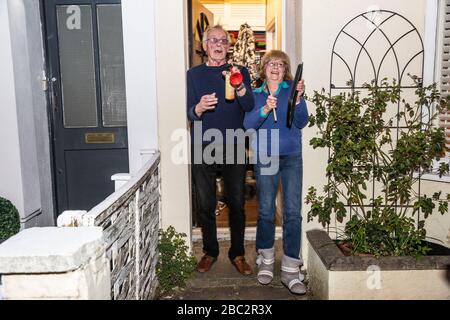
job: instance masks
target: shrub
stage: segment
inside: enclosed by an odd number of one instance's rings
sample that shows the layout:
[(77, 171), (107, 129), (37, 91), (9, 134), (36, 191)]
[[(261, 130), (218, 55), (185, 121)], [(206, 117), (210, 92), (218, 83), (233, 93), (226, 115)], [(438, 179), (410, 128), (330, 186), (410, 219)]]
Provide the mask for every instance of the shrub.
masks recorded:
[[(315, 148), (328, 148), (330, 153), (326, 174), (328, 182), (323, 189), (325, 195), (318, 195), (316, 188), (310, 187), (306, 202), (312, 206), (307, 221), (317, 219), (324, 227), (330, 225), (332, 216), (341, 223), (348, 218), (343, 235), (355, 252), (384, 256), (390, 255), (397, 256), (407, 255), (420, 256), (426, 254), (429, 249), (422, 241), (426, 238), (425, 221), (433, 212), (435, 208), (442, 214), (448, 212), (448, 203), (450, 196), (439, 192), (431, 196), (418, 193), (416, 186), (421, 176), (432, 168), (433, 160), (440, 156), (445, 144), (444, 130), (435, 126), (438, 114), (449, 109), (449, 101), (441, 99), (435, 84), (428, 87), (421, 87), (418, 79), (413, 77), (418, 88), (415, 93), (416, 101), (411, 104), (401, 98), (401, 89), (395, 82), (391, 85), (385, 78), (379, 86), (374, 82), (366, 87), (368, 95), (364, 97), (357, 91), (332, 97), (316, 91), (312, 100), (317, 107), (317, 114), (311, 118), (310, 127), (316, 126), (320, 135), (309, 142)], [(375, 193), (369, 192), (368, 186), (374, 182), (382, 188)], [(392, 105), (399, 110), (392, 118), (388, 118), (388, 108)], [(438, 169), (441, 176), (449, 172), (449, 166), (444, 164)], [(399, 126), (400, 121), (403, 128), (395, 135), (389, 128)]]
[(159, 235), (159, 242), (158, 244), (159, 256), (156, 273), (159, 281), (159, 291), (160, 295), (165, 295), (173, 293), (178, 288), (183, 288), (186, 286), (186, 282), (192, 275), (196, 266), (196, 260), (193, 255), (189, 253), (189, 248), (186, 244), (185, 238), (187, 234), (177, 233), (174, 227), (170, 226), (167, 230), (160, 230)]
[(20, 231), (20, 217), (18, 212), (14, 205), (10, 201), (0, 197), (0, 240), (6, 239), (12, 236)]

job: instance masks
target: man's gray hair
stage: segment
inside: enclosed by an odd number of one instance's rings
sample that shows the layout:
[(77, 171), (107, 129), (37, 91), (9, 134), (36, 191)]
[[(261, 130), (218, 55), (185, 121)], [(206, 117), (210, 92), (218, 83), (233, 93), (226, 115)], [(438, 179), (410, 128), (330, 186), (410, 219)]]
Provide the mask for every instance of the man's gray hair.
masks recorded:
[(208, 27), (206, 30), (203, 35), (202, 43), (205, 44), (205, 43), (208, 39), (209, 33), (214, 30), (222, 30), (226, 35), (229, 42), (230, 44), (231, 42), (231, 37), (228, 31), (221, 25), (218, 24), (212, 27)]

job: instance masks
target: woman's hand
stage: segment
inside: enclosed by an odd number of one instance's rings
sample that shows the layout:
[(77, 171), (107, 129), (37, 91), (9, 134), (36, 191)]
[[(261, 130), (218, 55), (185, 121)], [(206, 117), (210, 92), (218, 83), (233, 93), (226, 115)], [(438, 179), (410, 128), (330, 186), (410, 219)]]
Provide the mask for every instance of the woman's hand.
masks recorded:
[(212, 94), (203, 96), (200, 101), (195, 108), (195, 112), (198, 117), (200, 118), (203, 114), (203, 113), (207, 111), (211, 111), (215, 109), (218, 102), (218, 100), (215, 93)]
[(296, 104), (299, 104), (303, 95), (304, 95), (305, 91), (305, 85), (304, 80), (300, 80), (297, 84), (296, 89), (298, 91), (298, 95), (297, 99)]
[(266, 104), (264, 107), (264, 111), (265, 115), (267, 115), (271, 112), (277, 108), (277, 99), (275, 96), (271, 95), (269, 95), (269, 97), (267, 99)]

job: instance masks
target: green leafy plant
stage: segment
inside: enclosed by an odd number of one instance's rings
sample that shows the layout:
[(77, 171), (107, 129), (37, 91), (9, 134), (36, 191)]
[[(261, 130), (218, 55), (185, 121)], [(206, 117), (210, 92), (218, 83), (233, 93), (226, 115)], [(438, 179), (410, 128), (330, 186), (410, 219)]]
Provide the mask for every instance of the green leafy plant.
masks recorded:
[(20, 217), (18, 211), (14, 205), (10, 201), (0, 197), (0, 240), (6, 239), (14, 235), (20, 231)]
[(177, 233), (174, 227), (170, 226), (167, 230), (160, 230), (158, 247), (159, 255), (156, 272), (159, 282), (159, 287), (160, 295), (165, 295), (173, 293), (176, 288), (183, 288), (186, 286), (186, 282), (192, 275), (196, 266), (196, 260), (194, 256), (189, 253), (189, 248), (186, 244), (185, 238), (187, 234)]
[[(318, 128), (319, 136), (310, 141), (312, 147), (329, 149), (330, 155), (326, 172), (328, 182), (323, 189), (325, 195), (318, 195), (316, 188), (310, 187), (306, 200), (311, 206), (308, 216), (308, 221), (318, 220), (324, 227), (330, 225), (333, 216), (342, 224), (347, 217), (347, 222), (342, 235), (355, 252), (380, 256), (425, 255), (429, 249), (423, 242), (426, 238), (425, 221), (433, 212), (435, 208), (442, 214), (448, 212), (449, 195), (443, 196), (442, 191), (430, 197), (417, 192), (417, 183), (422, 175), (432, 168), (434, 159), (440, 156), (445, 145), (444, 131), (435, 125), (439, 113), (449, 109), (449, 100), (442, 100), (435, 84), (428, 87), (419, 86), (415, 93), (415, 101), (412, 105), (402, 98), (401, 88), (396, 82), (390, 83), (385, 78), (378, 87), (375, 82), (365, 85), (366, 95), (362, 96), (361, 92), (344, 93), (337, 96), (326, 95), (322, 92), (315, 92), (312, 101), (317, 107), (317, 114), (311, 118), (310, 126)], [(439, 167), (439, 176), (449, 173), (449, 164)], [(376, 193), (368, 187), (375, 183), (377, 187)], [(393, 107), (398, 111), (389, 119)], [(417, 86), (421, 79), (412, 77)], [(390, 128), (402, 127), (399, 132)]]

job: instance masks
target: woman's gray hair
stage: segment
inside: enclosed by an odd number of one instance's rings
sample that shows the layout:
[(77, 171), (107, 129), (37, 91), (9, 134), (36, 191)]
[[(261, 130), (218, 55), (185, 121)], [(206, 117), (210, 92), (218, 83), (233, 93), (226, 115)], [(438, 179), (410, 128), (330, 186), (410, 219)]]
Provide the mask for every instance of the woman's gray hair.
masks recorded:
[(207, 42), (208, 38), (210, 32), (214, 30), (219, 30), (223, 31), (226, 35), (228, 42), (231, 43), (231, 37), (228, 31), (224, 29), (224, 27), (220, 25), (215, 25), (215, 26), (207, 28), (203, 35), (202, 43), (204, 44)]

